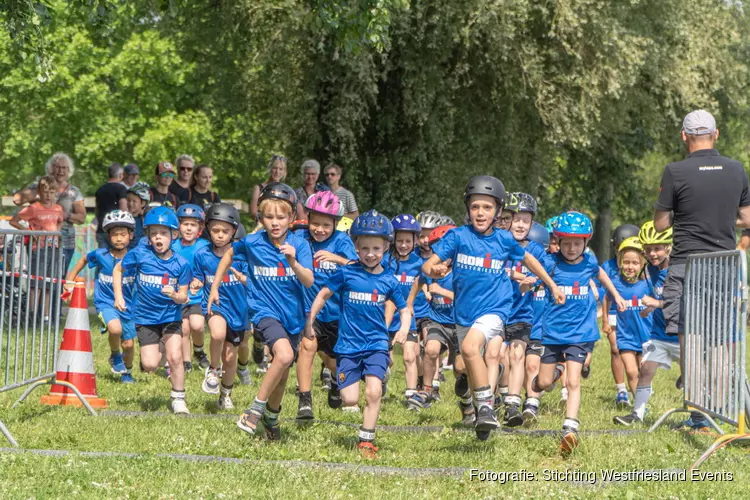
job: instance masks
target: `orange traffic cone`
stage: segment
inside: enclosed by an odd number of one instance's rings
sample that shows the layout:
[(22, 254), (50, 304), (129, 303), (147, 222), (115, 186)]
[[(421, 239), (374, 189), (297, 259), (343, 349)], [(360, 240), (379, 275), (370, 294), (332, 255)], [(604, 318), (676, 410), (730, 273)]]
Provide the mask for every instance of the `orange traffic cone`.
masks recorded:
[[(56, 380), (67, 382), (74, 385), (86, 398), (89, 404), (95, 408), (107, 408), (107, 400), (97, 397), (96, 382), (88, 310), (85, 288), (83, 278), (78, 278), (73, 291), (62, 340), (58, 356)], [(59, 384), (53, 384), (48, 395), (42, 396), (40, 403), (50, 405), (63, 405), (82, 406), (81, 402), (72, 390)]]

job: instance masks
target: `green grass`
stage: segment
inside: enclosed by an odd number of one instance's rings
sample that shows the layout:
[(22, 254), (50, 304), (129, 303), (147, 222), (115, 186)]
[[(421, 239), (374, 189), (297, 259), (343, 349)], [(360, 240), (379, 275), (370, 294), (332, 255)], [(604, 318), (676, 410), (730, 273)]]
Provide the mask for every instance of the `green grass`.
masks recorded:
[[(187, 385), (189, 407), (193, 413), (213, 413), (217, 417), (183, 418), (154, 413), (165, 412), (170, 388), (165, 377), (136, 373), (137, 384), (123, 387), (109, 372), (106, 337), (93, 333), (99, 395), (107, 399), (112, 410), (146, 411), (149, 415), (132, 417), (105, 415), (93, 419), (83, 409), (39, 406), (38, 398), (46, 388), (37, 392), (20, 408), (9, 410), (20, 391), (0, 395), (0, 416), (24, 449), (72, 450), (67, 456), (41, 456), (28, 453), (0, 453), (0, 490), (3, 498), (32, 497), (128, 497), (363, 498), (418, 498), (495, 497), (735, 498), (744, 496), (748, 478), (745, 448), (731, 445), (704, 463), (703, 471), (729, 471), (735, 476), (732, 482), (636, 482), (590, 485), (583, 483), (542, 480), (543, 469), (583, 471), (688, 468), (712, 442), (712, 438), (664, 428), (653, 435), (642, 433), (626, 435), (585, 434), (589, 430), (613, 429), (612, 418), (616, 413), (607, 342), (598, 342), (591, 378), (583, 383), (582, 443), (571, 459), (563, 460), (557, 452), (558, 436), (527, 436), (496, 433), (484, 444), (457, 425), (459, 419), (451, 374), (442, 389), (443, 402), (418, 414), (408, 412), (402, 405), (403, 368), (398, 357), (389, 398), (384, 403), (379, 424), (400, 426), (425, 425), (444, 427), (441, 433), (378, 431), (377, 443), (381, 450), (377, 462), (363, 461), (355, 449), (356, 427), (320, 423), (299, 429), (290, 419), (282, 422), (283, 441), (273, 444), (246, 435), (233, 425), (237, 413), (252, 400), (259, 384), (256, 378), (251, 387), (236, 385), (233, 397), (238, 409), (234, 414), (215, 410), (215, 398), (200, 391), (201, 372), (190, 373)], [(680, 394), (674, 387), (677, 371), (660, 371), (654, 384), (655, 392), (647, 418), (650, 423), (668, 409), (680, 405)], [(497, 472), (528, 471), (537, 473), (537, 481), (497, 483), (472, 480), (467, 472), (448, 468), (492, 470)], [(559, 390), (545, 396), (538, 429), (559, 430), (563, 415), (558, 408)], [(313, 395), (316, 417), (324, 420), (358, 424), (361, 417), (329, 409), (316, 382)], [(368, 466), (403, 468), (447, 468), (417, 478), (397, 470), (386, 476), (372, 473)], [(244, 463), (179, 461), (159, 454), (179, 454), (247, 459)], [(282, 418), (291, 419), (297, 411), (292, 378), (282, 405)], [(349, 470), (333, 470), (308, 464), (292, 467), (290, 461), (353, 465)], [(77, 452), (124, 452), (142, 455), (138, 457), (81, 455)]]

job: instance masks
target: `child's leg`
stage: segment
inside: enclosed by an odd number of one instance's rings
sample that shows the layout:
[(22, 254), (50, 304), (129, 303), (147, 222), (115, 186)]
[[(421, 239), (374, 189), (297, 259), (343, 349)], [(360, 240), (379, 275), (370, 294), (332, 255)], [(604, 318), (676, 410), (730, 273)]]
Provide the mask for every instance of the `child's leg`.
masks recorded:
[(259, 389), (256, 400), (263, 401), (267, 401), (272, 408), (277, 408), (281, 401), (286, 381), (288, 377), (289, 369), (294, 360), (294, 351), (288, 339), (279, 339), (272, 345), (271, 350), (273, 355), (271, 363)]
[(316, 354), (318, 350), (318, 343), (316, 338), (310, 339), (303, 337), (300, 342), (299, 350), (296, 369), (300, 394), (311, 392), (313, 367)]
[(236, 373), (238, 356), (237, 355), (238, 348), (229, 342), (225, 342), (222, 354), (222, 365), (223, 369), (222, 382), (222, 393), (226, 392), (227, 395), (231, 394)]
[(249, 339), (252, 335), (252, 332), (246, 330), (244, 337), (238, 349), (237, 355), (238, 361), (238, 368), (243, 367), (247, 368), (250, 358), (250, 354)]
[(433, 380), (435, 375), (438, 371), (438, 362), (442, 346), (442, 345), (438, 340), (430, 338), (427, 342), (425, 348), (425, 355), (423, 363), (425, 380)]
[(581, 388), (580, 384), (581, 380), (581, 376), (582, 364), (576, 361), (566, 361), (565, 365), (566, 367), (566, 386), (568, 390), (568, 398), (566, 408), (566, 419), (573, 419), (577, 420), (580, 406), (581, 396)]
[(332, 357), (323, 352), (320, 352), (319, 355), (323, 361), (325, 367), (329, 369), (334, 377), (336, 373), (336, 360)]
[[(499, 366), (501, 362), (501, 354), (504, 349), (503, 337), (495, 337), (487, 343), (487, 344), (484, 356), (484, 364), (487, 376), (488, 384), (493, 391), (493, 393), (497, 385), (499, 374)], [(466, 360), (467, 364), (469, 361), (467, 358)]]
[[(340, 394), (342, 401), (343, 406), (357, 406), (359, 401), (359, 385), (356, 383), (340, 389)], [(382, 390), (382, 383), (378, 390)]]
[(120, 319), (111, 319), (107, 324), (108, 335), (108, 339), (110, 350), (112, 354), (116, 354), (120, 353), (120, 349), (121, 337), (123, 330), (122, 324)]
[(205, 322), (205, 317), (201, 314), (190, 314), (189, 318), (190, 328), (190, 332), (195, 352), (200, 348), (202, 349), (204, 344)]
[(182, 354), (182, 338), (181, 331), (171, 333), (168, 331), (164, 333), (164, 343), (168, 362), (171, 370), (170, 378), (172, 385), (173, 391), (184, 391), (184, 368)]
[(612, 327), (612, 331), (607, 336), (610, 345), (611, 363), (611, 369), (618, 392), (625, 387), (625, 375), (624, 377), (625, 370), (616, 341), (616, 327)]
[(419, 345), (413, 332), (410, 332), (406, 342), (403, 346), (403, 359), (405, 370), (406, 388), (405, 395), (407, 399), (416, 391), (418, 379), (418, 373), (417, 358), (419, 354)]
[(153, 344), (149, 345), (141, 345), (140, 350), (140, 357), (142, 369), (147, 372), (154, 372), (158, 369), (162, 357), (159, 344)]
[(208, 323), (210, 334), (209, 352), (210, 358), (210, 364), (209, 368), (214, 370), (218, 369), (221, 365), (222, 354), (224, 349), (224, 344), (227, 337), (227, 323), (225, 318), (218, 314), (214, 314), (209, 319)]
[(363, 429), (372, 430), (373, 432), (376, 427), (381, 405), (382, 387), (382, 380), (374, 375), (365, 375), (365, 391), (366, 403), (363, 414)]
[(635, 393), (633, 413), (637, 415), (640, 420), (643, 420), (645, 415), (647, 405), (652, 393), (652, 388), (651, 384), (657, 369), (660, 365), (656, 362), (648, 361), (644, 361), (640, 368), (638, 382)]
[(510, 369), (508, 370), (509, 374), (509, 379), (508, 388), (509, 394), (520, 396), (525, 376), (525, 368), (526, 350), (527, 346), (526, 342), (519, 340), (515, 340), (511, 342), (509, 350), (509, 359)]
[(626, 373), (630, 390), (634, 395), (638, 386), (639, 364), (639, 353), (632, 351), (621, 351), (620, 354)]
[[(486, 344), (486, 338), (484, 334), (481, 330), (475, 328), (471, 328), (461, 343), (461, 352), (473, 389), (490, 387), (489, 382), (487, 366), (485, 363), (485, 359), (482, 355), (482, 351)], [(499, 349), (500, 345), (496, 343), (498, 356), (499, 360)], [(502, 338), (499, 342), (502, 343)]]
[(185, 317), (183, 314), (182, 325), (182, 350), (183, 360), (192, 360), (190, 331), (190, 327), (189, 316)]

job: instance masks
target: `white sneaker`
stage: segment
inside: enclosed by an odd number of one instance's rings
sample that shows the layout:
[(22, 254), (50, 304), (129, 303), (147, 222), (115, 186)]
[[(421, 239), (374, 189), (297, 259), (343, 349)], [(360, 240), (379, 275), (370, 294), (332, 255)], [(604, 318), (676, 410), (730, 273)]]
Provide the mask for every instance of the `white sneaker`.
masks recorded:
[(251, 385), (252, 381), (251, 380), (250, 369), (245, 369), (247, 370), (238, 370), (237, 373), (239, 380), (240, 378), (240, 383), (243, 385)]
[(342, 406), (341, 409), (343, 412), (352, 413), (359, 413), (360, 411), (359, 407), (357, 405), (353, 406)]
[(184, 399), (171, 399), (171, 411), (175, 414), (190, 414), (188, 408)]
[(219, 397), (217, 405), (218, 409), (223, 410), (229, 410), (234, 409), (234, 405), (230, 396), (228, 395), (223, 395)]
[(220, 390), (220, 386), (219, 371), (215, 369), (211, 369), (209, 366), (206, 370), (204, 379), (202, 385), (202, 389), (205, 393), (212, 394), (219, 394)]

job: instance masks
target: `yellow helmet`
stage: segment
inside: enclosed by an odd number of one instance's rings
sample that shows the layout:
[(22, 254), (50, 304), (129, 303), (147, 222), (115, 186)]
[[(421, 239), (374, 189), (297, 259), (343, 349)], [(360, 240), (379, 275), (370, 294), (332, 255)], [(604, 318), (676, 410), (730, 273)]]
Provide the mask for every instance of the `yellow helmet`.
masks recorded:
[(643, 247), (638, 237), (633, 236), (628, 238), (623, 241), (618, 249), (618, 253), (622, 253), (624, 250), (629, 249), (637, 250), (639, 252), (643, 252)]
[(666, 245), (671, 245), (673, 241), (673, 231), (671, 227), (662, 232), (657, 232), (654, 225), (653, 221), (649, 220), (642, 225), (638, 235), (641, 245), (657, 245), (661, 244)]
[(353, 219), (346, 217), (342, 217), (339, 221), (336, 227), (336, 230), (344, 232), (348, 232), (351, 227), (353, 223)]

